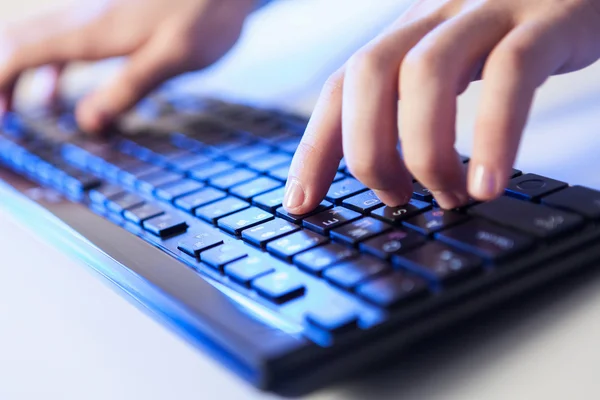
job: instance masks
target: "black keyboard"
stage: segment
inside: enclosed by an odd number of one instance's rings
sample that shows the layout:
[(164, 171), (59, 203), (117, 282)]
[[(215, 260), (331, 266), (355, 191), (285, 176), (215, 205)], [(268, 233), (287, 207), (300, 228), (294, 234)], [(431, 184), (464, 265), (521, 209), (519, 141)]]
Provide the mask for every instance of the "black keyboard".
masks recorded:
[(290, 162), (307, 123), (305, 118), (275, 110), (265, 110), (208, 99), (157, 98), (145, 101), (118, 129), (118, 133), (103, 139), (81, 136), (70, 113), (9, 115), (4, 119), (0, 141), (0, 160), (6, 168), (0, 176), (17, 196), (2, 197), (3, 204), (52, 240), (57, 240), (166, 321), (187, 338), (215, 354), (234, 370), (261, 388), (275, 389), (319, 385), (364, 366), (385, 354), (444, 326), (600, 259), (600, 192), (516, 170), (504, 196), (488, 203), (473, 202), (457, 210), (440, 210), (427, 189), (415, 181), (412, 201), (396, 208), (384, 206), (374, 193), (351, 176), (343, 161), (324, 201), (308, 215), (290, 215), (281, 206)]

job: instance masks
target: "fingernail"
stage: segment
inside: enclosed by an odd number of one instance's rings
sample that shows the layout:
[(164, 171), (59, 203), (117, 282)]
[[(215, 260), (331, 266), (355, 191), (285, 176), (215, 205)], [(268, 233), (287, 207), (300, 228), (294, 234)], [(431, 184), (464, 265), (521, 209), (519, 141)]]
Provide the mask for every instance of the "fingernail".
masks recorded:
[(470, 191), (473, 196), (483, 199), (487, 199), (496, 196), (498, 189), (498, 177), (491, 170), (483, 165), (479, 164), (475, 168), (473, 173), (470, 187)]
[(434, 195), (437, 202), (441, 208), (446, 209), (453, 209), (458, 207), (462, 204), (461, 197), (457, 193), (449, 192), (435, 192)]
[(284, 203), (285, 208), (289, 210), (293, 210), (302, 206), (305, 200), (305, 193), (300, 183), (297, 179), (290, 179), (286, 186), (286, 192), (284, 198)]

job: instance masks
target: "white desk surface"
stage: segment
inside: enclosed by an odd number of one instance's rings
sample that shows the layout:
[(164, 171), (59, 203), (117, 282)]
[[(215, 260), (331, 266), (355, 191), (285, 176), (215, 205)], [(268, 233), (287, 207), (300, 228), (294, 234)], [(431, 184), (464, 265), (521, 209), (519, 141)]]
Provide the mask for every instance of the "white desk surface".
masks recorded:
[[(58, 399), (65, 400), (94, 399), (266, 399), (274, 396), (258, 392), (135, 308), (89, 269), (44, 242), (44, 238), (22, 228), (5, 210), (0, 214), (0, 400)], [(600, 279), (596, 276), (557, 291), (554, 298), (523, 307), (518, 318), (503, 318), (482, 323), (450, 340), (420, 346), (414, 355), (399, 355), (398, 363), (367, 378), (313, 393), (310, 399), (532, 399), (599, 398), (600, 386), (597, 374), (600, 363)], [(378, 10), (370, 2), (341, 0), (282, 1), (253, 19), (240, 45), (218, 68), (198, 78), (194, 90), (225, 93), (264, 102), (283, 103), (300, 110), (309, 111), (319, 85), (347, 54), (404, 7), (396, 0), (378, 0)], [(600, 68), (599, 64), (579, 73), (552, 80), (541, 91), (522, 147), (517, 167), (573, 182), (600, 188), (599, 162)], [(469, 154), (472, 119), (480, 87), (476, 85), (461, 98), (458, 149)], [(41, 0), (23, 0), (17, 5), (0, 4), (0, 16), (16, 15), (17, 8), (45, 3)], [(85, 73), (72, 79), (80, 85)]]

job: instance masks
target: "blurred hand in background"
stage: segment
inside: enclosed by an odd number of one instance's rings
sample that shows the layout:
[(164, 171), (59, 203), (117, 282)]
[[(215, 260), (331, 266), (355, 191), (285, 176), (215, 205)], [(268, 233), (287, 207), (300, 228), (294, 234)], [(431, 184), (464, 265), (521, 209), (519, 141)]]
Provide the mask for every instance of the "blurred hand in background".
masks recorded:
[(77, 107), (77, 118), (83, 129), (92, 132), (103, 129), (163, 82), (179, 74), (209, 66), (223, 56), (236, 42), (239, 37), (245, 18), (255, 8), (256, 0), (86, 0), (42, 16), (0, 28), (0, 103), (3, 110), (11, 108), (15, 88), (20, 76), (27, 69), (45, 66), (52, 66), (55, 91), (62, 71), (68, 63), (76, 61), (95, 61), (113, 57), (128, 56), (128, 60), (122, 71), (112, 80), (84, 98)]

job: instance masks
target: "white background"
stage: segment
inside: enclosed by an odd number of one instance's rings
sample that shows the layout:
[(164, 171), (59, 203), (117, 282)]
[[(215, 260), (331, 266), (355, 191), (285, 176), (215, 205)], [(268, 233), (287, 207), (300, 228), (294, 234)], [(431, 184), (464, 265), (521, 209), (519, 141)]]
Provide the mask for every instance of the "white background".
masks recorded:
[[(44, 243), (43, 238), (21, 228), (8, 214), (0, 212), (0, 400), (59, 399), (240, 399), (269, 398), (243, 383), (218, 364), (186, 344), (130, 304), (88, 269)], [(600, 279), (591, 279), (557, 291), (554, 298), (524, 308), (524, 316), (476, 324), (447, 343), (432, 343), (404, 360), (402, 354), (396, 365), (371, 377), (315, 393), (311, 398), (496, 399), (532, 399), (597, 398), (600, 394), (597, 372), (600, 368)], [(321, 82), (364, 40), (402, 10), (402, 1), (381, 0), (375, 2), (332, 0), (295, 0), (273, 6), (251, 21), (239, 47), (215, 70), (199, 79), (195, 89), (287, 105), (308, 112)], [(599, 125), (600, 69), (597, 65), (582, 72), (551, 80), (541, 91), (516, 166), (555, 177), (600, 188), (597, 155), (600, 148)], [(471, 126), (480, 87), (476, 85), (461, 98), (458, 149), (468, 154), (470, 149)], [(22, 0), (0, 3), (0, 19), (13, 19), (36, 10), (36, 6), (52, 7), (59, 1)], [(78, 84), (102, 72), (95, 70), (72, 79)]]

